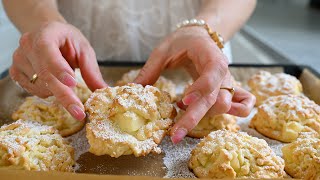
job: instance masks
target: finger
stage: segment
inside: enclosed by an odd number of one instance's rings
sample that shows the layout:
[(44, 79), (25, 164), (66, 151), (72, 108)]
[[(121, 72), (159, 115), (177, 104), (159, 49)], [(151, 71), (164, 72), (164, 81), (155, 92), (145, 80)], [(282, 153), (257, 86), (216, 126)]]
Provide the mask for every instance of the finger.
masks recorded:
[(82, 45), (79, 60), (79, 67), (83, 78), (86, 83), (91, 90), (93, 91), (107, 86), (107, 85), (103, 79), (97, 61), (96, 56), (92, 48), (89, 43), (84, 43), (86, 44)]
[(84, 111), (84, 107), (82, 103), (71, 88), (68, 87), (63, 84), (57, 79), (52, 75), (50, 74), (47, 79), (48, 80), (48, 89), (50, 89), (50, 90), (56, 98), (58, 102), (60, 102), (63, 106), (72, 116), (78, 120), (82, 120), (84, 119), (86, 115)]
[[(30, 79), (15, 66), (14, 65), (10, 68), (9, 72), (11, 79), (16, 82), (20, 86), (27, 92), (33, 95), (35, 95), (41, 98), (45, 98), (48, 97), (48, 94), (45, 93), (39, 88), (35, 85), (30, 82)], [(50, 93), (49, 95), (51, 95)]]
[(228, 71), (226, 76), (221, 85), (217, 99), (215, 103), (210, 109), (207, 113), (208, 114), (211, 116), (213, 116), (225, 113), (229, 111), (230, 110), (233, 96), (233, 94), (227, 90), (225, 89), (221, 89), (221, 87), (226, 87), (228, 88), (233, 87), (232, 78), (229, 71)]
[(20, 71), (21, 72), (22, 72), (29, 77), (28, 75), (31, 75), (30, 78), (34, 72), (30, 63), (26, 57), (27, 56), (24, 56), (19, 48), (13, 53), (13, 65), (19, 69)]
[(237, 87), (234, 95), (230, 110), (228, 111), (228, 115), (229, 114), (241, 117), (245, 117), (249, 115), (251, 111), (255, 104), (256, 100), (255, 96), (250, 93), (247, 91), (239, 87)]
[(83, 120), (85, 117), (84, 109), (83, 105), (80, 100), (75, 94), (73, 90), (59, 81), (47, 68), (45, 65), (44, 65), (33, 63), (33, 68), (37, 74), (38, 76), (38, 80), (37, 78), (36, 83), (46, 84), (48, 88), (57, 99), (57, 101), (61, 103), (66, 110), (75, 118), (79, 120)]
[(193, 63), (189, 63), (184, 66), (187, 71), (191, 76), (193, 80), (194, 80), (198, 79), (200, 75), (199, 74), (196, 69), (194, 64)]
[(20, 45), (21, 49), (26, 56), (33, 67), (41, 65), (41, 69), (46, 69), (57, 78), (61, 82), (67, 86), (71, 87), (75, 87), (77, 83), (74, 77), (75, 77), (73, 69), (69, 65), (62, 55), (59, 49), (59, 44), (56, 43), (56, 41), (52, 40), (50, 36), (44, 34), (37, 35), (29, 34), (25, 34), (21, 37), (20, 41)]
[(179, 108), (185, 111), (186, 110), (188, 106), (183, 103), (182, 101), (179, 101), (176, 103)]
[(19, 48), (14, 52), (13, 57), (13, 64), (10, 70), (12, 79), (19, 83), (20, 86), (30, 93), (40, 97), (43, 98), (47, 97), (52, 94), (47, 90), (38, 86), (35, 84), (30, 83), (30, 78), (34, 73), (34, 72), (31, 65), (27, 59), (26, 58), (26, 57), (21, 54), (21, 49)]
[[(225, 77), (228, 70), (228, 66), (227, 59), (215, 44), (211, 41), (201, 39), (198, 41), (196, 41), (194, 45), (202, 48), (194, 48), (189, 50), (187, 56), (193, 63), (195, 68), (199, 75), (195, 82), (187, 89), (184, 96), (182, 100), (184, 105), (188, 106), (199, 99), (217, 90), (220, 85)], [(191, 70), (187, 68), (188, 72)]]
[(193, 129), (204, 116), (214, 103), (215, 102), (218, 91), (215, 91), (205, 96), (194, 103), (188, 106), (185, 113), (182, 116), (172, 128), (170, 132), (172, 142), (174, 143), (178, 143), (179, 142), (185, 137), (187, 133)]
[(165, 58), (164, 55), (163, 51), (159, 49), (155, 49), (151, 54), (149, 58), (146, 62), (146, 63), (140, 71), (138, 75), (134, 81), (136, 83), (144, 85), (151, 85), (155, 83), (159, 77), (161, 73), (166, 66), (166, 64), (163, 59)]
[(225, 90), (220, 90), (215, 103), (210, 109), (207, 113), (210, 117), (221, 114), (226, 113), (230, 110), (232, 103), (232, 95), (229, 91)]
[(52, 95), (52, 94), (47, 88), (45, 85), (46, 84), (40, 84), (40, 83), (36, 81), (34, 84), (30, 83), (30, 77), (32, 77), (35, 73), (32, 67), (32, 66), (25, 56), (21, 53), (20, 49), (19, 48), (14, 52), (13, 57), (13, 66), (16, 67), (19, 72), (23, 74), (23, 76), (21, 76), (21, 80), (25, 81), (22, 83), (18, 81), (20, 85), (22, 84), (26, 84), (29, 88), (29, 93), (31, 90), (30, 88), (34, 89), (31, 91), (34, 92), (33, 94), (39, 97), (44, 98), (45, 98)]
[(207, 94), (208, 94), (216, 90), (220, 85), (225, 77), (228, 67), (226, 63), (224, 62), (215, 62), (217, 61), (211, 62), (209, 61), (203, 68), (202, 73), (200, 69), (199, 71), (201, 72), (200, 76), (187, 90), (185, 94), (186, 94), (182, 100), (185, 105), (189, 105), (196, 101)]
[(29, 93), (33, 94), (37, 94), (36, 93), (34, 89), (34, 88), (30, 82), (30, 81), (26, 75), (20, 72), (18, 68), (14, 65), (12, 65), (9, 70), (9, 73), (12, 80), (19, 83), (20, 86)]
[[(61, 53), (58, 47), (53, 44), (46, 44), (48, 45), (43, 45), (41, 49), (35, 53), (30, 57), (34, 59), (46, 58), (46, 62), (45, 60), (46, 65), (42, 65), (47, 68), (49, 72), (57, 78), (60, 82), (69, 87), (75, 87), (77, 83), (75, 79), (75, 75), (73, 70), (64, 58)], [(36, 63), (36, 61), (31, 61), (32, 63)], [(44, 63), (39, 63), (42, 64)]]

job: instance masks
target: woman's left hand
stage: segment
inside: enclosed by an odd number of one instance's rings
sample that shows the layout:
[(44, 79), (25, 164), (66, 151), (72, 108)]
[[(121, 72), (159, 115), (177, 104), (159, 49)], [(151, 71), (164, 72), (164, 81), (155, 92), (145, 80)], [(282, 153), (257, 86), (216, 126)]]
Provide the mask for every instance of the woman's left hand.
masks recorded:
[[(174, 143), (180, 142), (188, 132), (192, 130), (209, 110), (216, 114), (220, 114), (230, 112), (243, 116), (247, 116), (255, 102), (254, 96), (247, 92), (241, 89), (237, 89), (234, 97), (226, 90), (220, 90), (220, 87), (232, 87), (231, 78), (228, 68), (228, 60), (216, 44), (211, 38), (203, 27), (195, 26), (190, 26), (181, 28), (171, 34), (152, 52), (150, 57), (134, 82), (145, 85), (148, 84), (154, 84), (164, 69), (171, 68), (184, 67), (194, 79), (194, 83), (188, 88), (182, 100), (184, 107), (187, 107), (185, 113), (171, 129), (171, 138)], [(233, 99), (244, 104), (232, 103)]]

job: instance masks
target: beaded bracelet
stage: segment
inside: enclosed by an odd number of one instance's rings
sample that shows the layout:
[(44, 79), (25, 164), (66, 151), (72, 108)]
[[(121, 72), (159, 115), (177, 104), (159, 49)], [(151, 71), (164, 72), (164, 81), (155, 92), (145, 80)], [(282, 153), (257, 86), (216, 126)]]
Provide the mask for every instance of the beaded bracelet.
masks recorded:
[(221, 50), (222, 49), (224, 48), (224, 40), (222, 36), (218, 33), (216, 31), (212, 31), (212, 30), (209, 26), (204, 20), (200, 19), (192, 19), (190, 20), (185, 20), (180, 23), (177, 24), (177, 28), (180, 28), (188, 26), (203, 26), (207, 31), (209, 35)]

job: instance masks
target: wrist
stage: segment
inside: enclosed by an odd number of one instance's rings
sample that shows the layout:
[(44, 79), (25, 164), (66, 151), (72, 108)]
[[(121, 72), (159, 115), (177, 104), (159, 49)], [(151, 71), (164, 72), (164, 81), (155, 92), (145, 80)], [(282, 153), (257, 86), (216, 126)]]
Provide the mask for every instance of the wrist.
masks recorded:
[(219, 48), (222, 49), (224, 48), (224, 40), (222, 36), (216, 31), (212, 30), (209, 25), (205, 20), (201, 19), (191, 19), (189, 20), (185, 20), (177, 24), (177, 27), (178, 29), (186, 27), (201, 27), (201, 28), (206, 30), (208, 35), (210, 36), (212, 40), (216, 43)]
[(67, 21), (59, 14), (55, 14), (57, 15), (48, 15), (38, 18), (36, 22), (31, 23), (27, 23), (26, 26), (24, 26), (20, 28), (22, 34), (23, 33), (36, 31), (45, 26), (51, 23), (57, 22), (62, 23), (67, 23)]

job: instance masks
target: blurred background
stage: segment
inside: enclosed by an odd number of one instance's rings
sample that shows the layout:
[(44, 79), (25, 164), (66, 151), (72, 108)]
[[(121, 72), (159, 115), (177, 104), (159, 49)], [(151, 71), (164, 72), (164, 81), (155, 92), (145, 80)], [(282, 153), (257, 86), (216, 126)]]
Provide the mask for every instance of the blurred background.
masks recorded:
[[(277, 63), (286, 64), (288, 63), (303, 64), (311, 66), (320, 73), (320, 0), (258, 0), (257, 6), (253, 15), (240, 32), (235, 35), (231, 42), (234, 63), (251, 63), (272, 64)], [(10, 66), (12, 53), (16, 49), (20, 35), (7, 18), (1, 3), (0, 8), (0, 73)]]

